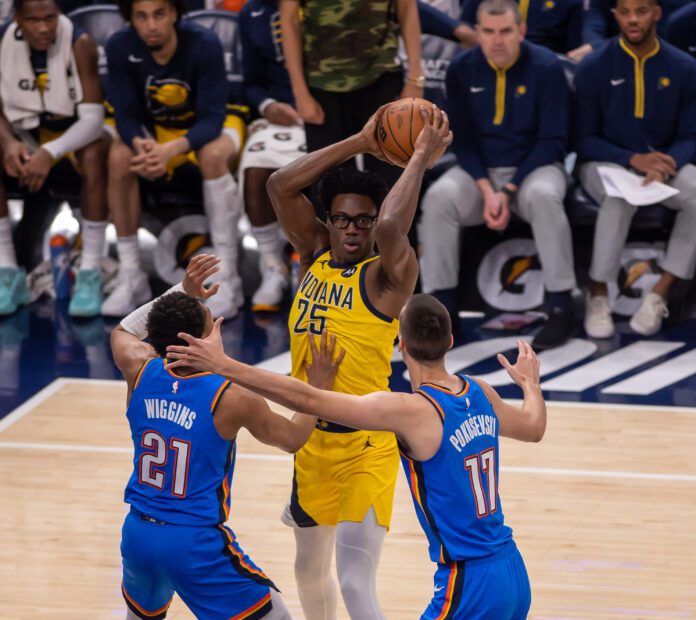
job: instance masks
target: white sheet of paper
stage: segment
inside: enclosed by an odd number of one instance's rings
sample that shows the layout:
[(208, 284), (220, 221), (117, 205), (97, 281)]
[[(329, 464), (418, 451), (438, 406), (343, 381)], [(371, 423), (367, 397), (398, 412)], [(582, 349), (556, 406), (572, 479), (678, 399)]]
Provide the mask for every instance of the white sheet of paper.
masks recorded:
[(676, 189), (660, 182), (653, 182), (646, 186), (642, 185), (644, 177), (635, 174), (625, 169), (605, 166), (599, 166), (598, 172), (608, 196), (622, 198), (634, 206), (642, 206), (660, 203), (680, 192)]

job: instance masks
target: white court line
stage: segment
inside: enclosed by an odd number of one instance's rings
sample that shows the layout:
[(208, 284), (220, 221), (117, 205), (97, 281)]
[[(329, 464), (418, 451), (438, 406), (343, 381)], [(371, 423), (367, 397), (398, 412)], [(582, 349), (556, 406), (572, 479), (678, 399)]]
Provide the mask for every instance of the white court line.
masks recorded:
[[(696, 414), (696, 407), (689, 407), (665, 405), (636, 404), (626, 403), (591, 402), (575, 401), (552, 400), (545, 400), (548, 407), (565, 407), (571, 409), (606, 409), (614, 411), (624, 411), (645, 413), (668, 412), (692, 414)], [(514, 399), (504, 398), (505, 401), (514, 405), (522, 405), (523, 401), (519, 399)]]
[[(48, 385), (0, 420), (0, 432), (4, 431), (66, 385), (72, 384), (91, 385), (125, 386), (126, 382), (122, 380), (94, 379), (79, 378), (58, 378)], [(624, 410), (651, 413), (661, 411), (696, 414), (696, 407), (681, 407), (665, 405), (639, 405), (615, 403), (606, 403), (567, 401), (547, 401), (547, 405), (553, 407), (557, 406), (578, 409), (588, 409), (599, 408), (613, 410)], [(512, 399), (504, 399), (513, 404), (521, 404), (522, 400)]]
[[(11, 441), (0, 441), (0, 449), (8, 449), (41, 450), (65, 452), (100, 453), (133, 454), (133, 447), (88, 445), (49, 443), (15, 442)], [(283, 454), (240, 453), (237, 453), (236, 458), (243, 460), (278, 461), (292, 461), (292, 456)]]
[[(696, 475), (651, 473), (603, 470), (527, 467), (501, 466), (501, 471), (509, 473), (543, 475), (550, 476), (610, 478), (688, 482), (696, 482)], [(91, 445), (16, 442), (0, 441), (0, 449), (39, 450), (90, 453), (108, 453), (131, 454), (133, 448)], [(271, 461), (290, 462), (293, 456), (280, 454), (243, 453), (237, 453), (236, 458), (242, 460)]]
[(58, 378), (48, 385), (0, 420), (0, 433), (19, 420), (37, 407), (51, 396), (60, 390), (69, 380), (62, 378)]

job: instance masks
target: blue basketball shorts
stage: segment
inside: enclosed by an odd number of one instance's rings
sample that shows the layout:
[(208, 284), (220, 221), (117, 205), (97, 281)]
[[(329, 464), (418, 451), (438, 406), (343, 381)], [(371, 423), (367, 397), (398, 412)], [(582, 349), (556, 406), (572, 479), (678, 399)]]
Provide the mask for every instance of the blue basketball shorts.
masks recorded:
[(434, 595), (428, 607), (421, 617), (421, 620), (520, 620), (526, 619), (531, 603), (531, 589), (525, 565), (515, 543), (511, 540), (498, 552), (490, 556), (474, 560), (466, 560), (445, 564), (439, 563), (434, 578)]
[(121, 547), (123, 570), (122, 592), (128, 607), (139, 618), (157, 620), (165, 618), (175, 591), (199, 620), (256, 620), (268, 614), (272, 608), (270, 588), (277, 589), (259, 567), (255, 565), (239, 546), (231, 529), (225, 526), (186, 526), (165, 524), (151, 519), (132, 508), (123, 525)]

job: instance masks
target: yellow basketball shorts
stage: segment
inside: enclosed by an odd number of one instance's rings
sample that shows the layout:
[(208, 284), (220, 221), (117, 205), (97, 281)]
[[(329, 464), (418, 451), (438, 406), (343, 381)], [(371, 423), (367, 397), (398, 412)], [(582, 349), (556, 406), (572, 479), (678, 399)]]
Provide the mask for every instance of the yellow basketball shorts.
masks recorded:
[[(236, 115), (231, 114), (226, 116), (223, 126), (223, 134), (227, 135), (232, 139), (236, 146), (238, 157), (242, 150), (244, 143), (246, 126), (242, 118)], [(155, 133), (154, 138), (158, 143), (163, 144), (174, 140), (187, 134), (188, 129), (173, 128), (156, 125), (154, 126)], [(185, 164), (188, 163), (198, 166), (197, 156), (195, 151), (188, 151), (169, 160), (167, 167), (167, 175), (170, 177), (176, 169)], [(105, 125), (111, 127), (110, 133), (115, 132), (115, 118), (107, 116), (105, 120)]]
[(391, 520), (396, 479), (400, 465), (397, 444), (393, 433), (377, 431), (332, 432), (329, 428), (343, 428), (320, 421), (306, 444), (295, 456), (293, 486), (290, 503), (283, 520), (286, 524), (307, 527), (318, 525), (335, 525), (343, 521), (362, 522), (370, 507), (374, 507), (378, 524), (388, 529)]

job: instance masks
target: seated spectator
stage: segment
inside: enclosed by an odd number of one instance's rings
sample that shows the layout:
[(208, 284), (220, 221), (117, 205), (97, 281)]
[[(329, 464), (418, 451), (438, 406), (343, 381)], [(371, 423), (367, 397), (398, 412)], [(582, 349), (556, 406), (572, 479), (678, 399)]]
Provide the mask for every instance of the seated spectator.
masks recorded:
[(690, 54), (692, 57), (696, 58), (696, 4), (692, 3), (683, 7), (672, 14), (666, 22), (664, 38), (679, 49)]
[[(66, 155), (75, 163), (82, 175), (82, 221), (83, 253), (69, 312), (74, 316), (96, 316), (100, 312), (102, 300), (100, 261), (103, 255), (107, 215), (105, 171), (108, 138), (103, 131), (103, 98), (98, 74), (96, 45), (87, 33), (77, 28), (62, 13), (54, 0), (14, 0), (15, 21), (0, 30), (0, 97), (3, 103), (0, 118), (0, 142), (5, 173), (18, 179), (20, 186), (33, 193), (42, 189), (54, 164)], [(4, 184), (0, 180), (0, 314), (10, 314), (29, 299), (24, 270), (17, 266)]]
[[(617, 35), (619, 31), (613, 14), (616, 9), (617, 4), (616, 0), (588, 0), (584, 4), (584, 13), (582, 23), (582, 46), (568, 55), (575, 60), (580, 61), (594, 49), (598, 49), (601, 44)], [(660, 5), (662, 12), (662, 21), (657, 24), (658, 32), (661, 36), (665, 34), (662, 30), (671, 15), (685, 5), (689, 4), (691, 0), (661, 0)]]
[(493, 230), (505, 230), (512, 212), (529, 222), (538, 247), (550, 309), (549, 320), (535, 338), (534, 345), (538, 349), (554, 347), (566, 341), (573, 326), (571, 292), (575, 285), (570, 229), (563, 205), (566, 188), (566, 177), (562, 164), (567, 131), (569, 91), (561, 64), (553, 53), (546, 49), (523, 41), (525, 28), (514, 0), (485, 0), (479, 7), (477, 30), (481, 47), (467, 51), (451, 63), (446, 79), (450, 119), (458, 165), (450, 169), (431, 186), (423, 198), (420, 236), (423, 246), (421, 273), (423, 290), (436, 296), (456, 318), (455, 298), (459, 267), (459, 227), (485, 224)]
[(241, 211), (236, 184), (230, 172), (230, 164), (240, 151), (244, 122), (239, 116), (231, 115), (227, 103), (229, 91), (221, 42), (214, 33), (198, 25), (181, 20), (182, 0), (123, 0), (118, 9), (129, 24), (111, 37), (106, 49), (109, 72), (109, 101), (113, 106), (118, 136), (110, 150), (108, 188), (109, 206), (116, 229), (120, 267), (117, 287), (103, 304), (103, 315), (123, 316), (152, 297), (147, 277), (141, 267), (137, 238), (141, 210), (137, 177), (153, 179), (172, 174), (174, 169), (188, 162), (198, 164), (203, 178), (204, 209), (208, 218), (214, 252), (221, 260), (220, 292), (207, 303), (214, 315), (230, 318), (236, 315), (243, 302), (241, 280), (237, 274), (238, 222)]
[(619, 0), (615, 14), (621, 34), (582, 62), (576, 77), (579, 143), (579, 155), (584, 162), (580, 170), (582, 186), (601, 205), (595, 229), (593, 253), (590, 271), (591, 284), (586, 308), (585, 329), (590, 337), (607, 338), (615, 333), (607, 293), (607, 283), (616, 280), (620, 266), (620, 257), (637, 207), (619, 198), (608, 197), (598, 173), (598, 167), (608, 165), (632, 169), (645, 176), (645, 185), (654, 181), (665, 182), (679, 190), (679, 194), (665, 201), (665, 206), (679, 210), (662, 265), (662, 276), (630, 321), (630, 328), (644, 336), (657, 333), (667, 312), (666, 298), (676, 278), (692, 279), (696, 263), (696, 169), (691, 163), (696, 153), (696, 61), (656, 37), (656, 25), (662, 13), (655, 0)]
[[(445, 78), (450, 62), (462, 49), (476, 46), (478, 42), (475, 30), (458, 19), (461, 12), (459, 0), (419, 0), (418, 5), (422, 31), (421, 44), (421, 60), (422, 74), (425, 79), (424, 97), (444, 109), (446, 104), (445, 93)], [(403, 42), (401, 42), (399, 52), (403, 65), (408, 68), (408, 60)]]
[[(533, 2), (529, 0), (519, 0), (518, 5), (522, 20), (526, 27), (525, 39), (530, 42), (547, 48), (558, 54), (572, 53), (581, 43), (582, 19), (582, 0), (541, 0)], [(482, 0), (464, 0), (461, 16), (461, 20), (472, 24), (476, 23), (477, 12)]]
[(258, 244), (260, 258), (261, 284), (252, 299), (252, 311), (277, 311), (288, 283), (287, 268), (282, 257), (285, 242), (266, 189), (266, 183), (273, 171), (291, 162), (306, 152), (306, 141), (301, 119), (295, 108), (289, 76), (284, 64), (280, 34), (280, 21), (278, 0), (250, 0), (240, 12), (240, 23), (245, 99), (252, 111), (262, 117), (251, 126), (249, 139), (242, 154), (239, 173), (240, 184), (243, 189), (244, 205), (251, 224), (251, 231)]

